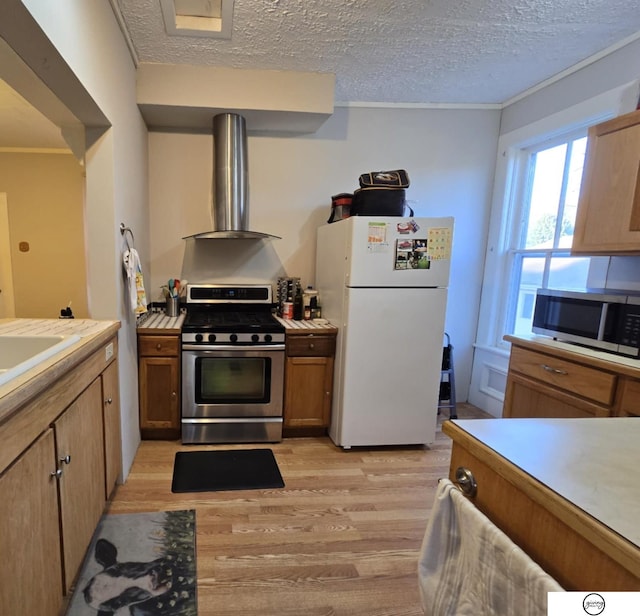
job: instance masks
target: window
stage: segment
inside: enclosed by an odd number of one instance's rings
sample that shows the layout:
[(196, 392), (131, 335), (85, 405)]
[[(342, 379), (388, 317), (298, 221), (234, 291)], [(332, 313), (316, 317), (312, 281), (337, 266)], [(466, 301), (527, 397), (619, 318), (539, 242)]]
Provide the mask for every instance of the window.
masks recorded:
[(578, 134), (521, 151), (522, 168), (520, 197), (514, 205), (521, 213), (515, 222), (511, 245), (508, 253), (510, 275), (508, 291), (505, 332), (520, 335), (530, 334), (536, 288), (583, 288), (587, 285), (590, 257), (572, 257), (570, 253), (586, 148), (586, 133), (582, 131)]

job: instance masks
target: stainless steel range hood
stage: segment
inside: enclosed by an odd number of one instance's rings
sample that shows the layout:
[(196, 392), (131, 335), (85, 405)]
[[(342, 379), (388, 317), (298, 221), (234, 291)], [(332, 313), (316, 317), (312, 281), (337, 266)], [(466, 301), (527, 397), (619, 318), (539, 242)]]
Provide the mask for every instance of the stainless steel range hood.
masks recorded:
[(214, 115), (213, 124), (214, 148), (213, 152), (214, 162), (213, 189), (214, 198), (213, 207), (213, 230), (189, 236), (182, 239), (281, 239), (279, 236), (248, 230), (248, 182), (246, 122), (243, 116), (231, 113)]

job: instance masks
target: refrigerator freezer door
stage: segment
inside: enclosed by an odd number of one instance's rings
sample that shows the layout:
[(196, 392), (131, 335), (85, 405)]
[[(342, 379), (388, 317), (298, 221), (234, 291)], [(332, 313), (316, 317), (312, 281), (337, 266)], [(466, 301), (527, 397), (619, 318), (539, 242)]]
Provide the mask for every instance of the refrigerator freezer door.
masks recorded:
[(349, 244), (346, 249), (347, 260), (345, 285), (352, 287), (382, 286), (380, 287), (448, 286), (453, 228), (453, 217), (430, 218), (361, 217), (355, 216), (337, 224), (349, 224), (352, 231), (346, 235)]
[(333, 409), (330, 436), (336, 444), (343, 447), (406, 444), (427, 444), (434, 441), (437, 417), (438, 396), (441, 368), (447, 290), (443, 288), (431, 289), (414, 288), (393, 290), (372, 288), (360, 289), (347, 289), (346, 307), (347, 313), (346, 326), (339, 334)]

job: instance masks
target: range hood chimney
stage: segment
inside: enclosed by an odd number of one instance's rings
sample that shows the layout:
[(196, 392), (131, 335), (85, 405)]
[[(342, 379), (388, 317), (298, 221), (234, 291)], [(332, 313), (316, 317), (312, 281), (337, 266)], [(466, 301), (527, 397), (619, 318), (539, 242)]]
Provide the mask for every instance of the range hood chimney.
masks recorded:
[(183, 239), (282, 239), (277, 236), (248, 230), (248, 183), (246, 122), (243, 116), (231, 113), (223, 113), (213, 117), (213, 127), (214, 146), (213, 153), (214, 163), (213, 186), (213, 217), (214, 231), (200, 233)]

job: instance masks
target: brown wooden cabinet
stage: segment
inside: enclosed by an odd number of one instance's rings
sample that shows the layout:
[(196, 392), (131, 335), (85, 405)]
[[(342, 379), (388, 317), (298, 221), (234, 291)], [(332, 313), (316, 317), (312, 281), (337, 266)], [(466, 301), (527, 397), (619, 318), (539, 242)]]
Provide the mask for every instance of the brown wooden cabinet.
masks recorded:
[(627, 377), (620, 378), (618, 401), (616, 411), (616, 416), (629, 417), (640, 417), (640, 380)]
[(43, 616), (58, 616), (63, 602), (61, 543), (58, 512), (58, 496), (55, 475), (56, 468), (53, 430), (47, 429), (16, 461), (10, 469), (0, 476), (0, 552), (3, 556), (0, 560), (0, 614), (37, 614)]
[[(62, 373), (37, 395), (27, 396), (20, 408), (0, 424), (0, 440), (5, 445), (0, 452), (0, 553), (13, 557), (0, 559), (0, 613), (57, 616), (81, 566), (88, 545), (107, 501), (106, 487), (108, 479), (104, 461), (117, 456), (119, 460), (111, 460), (110, 465), (120, 473), (120, 436), (119, 397), (117, 381), (117, 340), (113, 337), (68, 370)], [(110, 426), (118, 425), (117, 435), (111, 428), (105, 433), (104, 417)], [(105, 392), (111, 399), (111, 405), (104, 405)], [(25, 385), (25, 389), (31, 388), (34, 378)], [(106, 412), (115, 409), (117, 415)]]
[(640, 111), (635, 111), (589, 128), (587, 152), (574, 232), (572, 252), (578, 254), (640, 254)]
[(503, 417), (583, 417), (610, 416), (613, 402), (616, 380), (616, 376), (574, 361), (560, 358), (552, 354), (538, 352), (512, 345), (503, 413)]
[(180, 411), (181, 407), (180, 394), (180, 336), (172, 331), (158, 329), (152, 334), (138, 333), (139, 377), (140, 426), (143, 439), (175, 439), (180, 437)]
[(105, 469), (103, 432), (95, 426), (102, 426), (103, 418), (102, 389), (99, 377), (72, 404), (53, 424), (56, 444), (56, 459), (60, 472), (59, 476), (60, 520), (62, 535), (64, 583), (64, 590), (68, 593), (83, 561), (86, 549), (102, 514), (106, 500), (104, 485)]
[(571, 351), (568, 344), (554, 346), (541, 341), (511, 336), (504, 336), (511, 344), (511, 351), (503, 411), (503, 417), (546, 418), (570, 418), (632, 416), (640, 416), (640, 367), (636, 367), (627, 360), (615, 361), (616, 356), (611, 354), (611, 360), (603, 359), (607, 354), (600, 352), (593, 355), (581, 351), (580, 346)]
[(105, 498), (109, 498), (119, 480), (122, 468), (122, 453), (120, 421), (118, 362), (112, 362), (101, 375), (102, 383), (102, 392), (103, 412), (105, 468)]
[(307, 330), (291, 332), (288, 329), (286, 340), (285, 392), (284, 399), (284, 423), (283, 432), (285, 436), (292, 436), (308, 432), (325, 432), (329, 425), (331, 410), (336, 332), (324, 330), (317, 332)]

